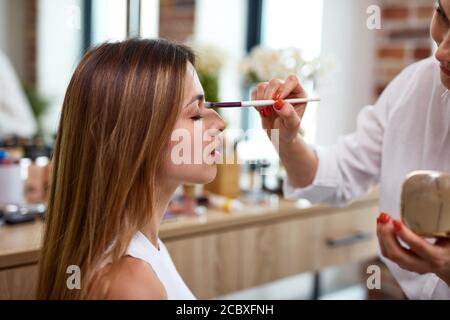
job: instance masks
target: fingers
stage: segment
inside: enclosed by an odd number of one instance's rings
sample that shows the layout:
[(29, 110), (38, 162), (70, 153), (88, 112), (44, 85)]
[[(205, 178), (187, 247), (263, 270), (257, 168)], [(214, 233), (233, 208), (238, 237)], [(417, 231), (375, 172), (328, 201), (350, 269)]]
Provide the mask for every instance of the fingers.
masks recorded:
[[(276, 94), (277, 98), (283, 99), (288, 98), (306, 98), (307, 96), (306, 92), (302, 86), (301, 86), (299, 78), (294, 75), (292, 75), (287, 78), (285, 82), (281, 84)], [(302, 118), (305, 112), (307, 104), (303, 103), (304, 104), (294, 104), (293, 106), (299, 117)]]
[(279, 89), (282, 85), (282, 81), (278, 79), (271, 79), (265, 89), (263, 100), (277, 100), (279, 99), (279, 95), (278, 91)]
[[(256, 88), (252, 90), (251, 95), (251, 100), (254, 101), (252, 100), (257, 100), (258, 90), (257, 86)], [(257, 107), (255, 108), (259, 113), (261, 110), (261, 108)]]
[(429, 272), (429, 267), (426, 261), (422, 259), (401, 245), (398, 241), (392, 220), (387, 214), (381, 214), (378, 220), (377, 229), (377, 234), (382, 250), (382, 255), (398, 264), (401, 268), (421, 274)]
[[(252, 93), (252, 100), (277, 100), (289, 97), (292, 98), (296, 98), (307, 97), (306, 93), (301, 85), (298, 76), (291, 75), (284, 81), (277, 79), (273, 79), (268, 82), (260, 83)], [(274, 106), (276, 108), (268, 107), (257, 107), (257, 109), (263, 117), (271, 117), (274, 115), (273, 108), (276, 112), (280, 117), (286, 116), (282, 119), (287, 128), (296, 128), (300, 126), (300, 121), (304, 114), (306, 108), (306, 104), (300, 104), (292, 105), (279, 102), (278, 105), (278, 109)], [(293, 118), (291, 119), (285, 118), (288, 116)], [(288, 108), (283, 108), (285, 104)], [(281, 110), (284, 111), (277, 112)]]
[[(267, 82), (263, 82), (258, 84), (255, 89), (252, 90), (251, 96), (251, 100), (262, 100), (262, 98), (264, 95), (265, 90), (268, 84)], [(265, 107), (255, 107), (256, 110), (260, 113), (262, 117), (265, 117)]]
[(257, 85), (256, 89), (252, 91), (252, 97), (256, 100), (267, 100), (274, 99), (272, 100), (284, 99), (288, 97), (297, 98), (307, 98), (306, 90), (301, 86), (299, 78), (295, 75), (291, 75), (284, 81), (277, 79), (273, 79), (268, 82), (263, 82)]
[[(260, 114), (262, 118), (262, 125), (264, 129), (268, 129), (270, 125), (270, 120), (274, 114), (272, 106), (267, 106), (269, 107), (255, 107), (255, 108)], [(252, 91), (251, 95), (251, 99), (254, 100), (263, 100), (266, 89), (269, 85), (269, 83), (265, 82), (257, 85), (257, 87)]]
[(381, 213), (377, 219), (377, 235), (380, 246), (381, 252), (384, 257), (387, 257), (388, 253), (385, 246), (384, 239), (381, 233), (382, 227), (382, 225), (386, 224), (389, 222), (390, 218), (387, 214), (383, 213)]
[(381, 229), (380, 228), (379, 223), (380, 225), (380, 218), (378, 217), (376, 221), (377, 223), (377, 235), (378, 241), (380, 248), (381, 254), (384, 256), (386, 256), (387, 252), (381, 237), (380, 233), (379, 233)]
[(301, 119), (292, 105), (281, 100), (279, 100), (274, 104), (274, 109), (276, 113), (280, 118), (283, 123), (284, 126), (288, 129), (298, 130), (300, 126)]
[(286, 80), (280, 87), (278, 91), (279, 94), (281, 99), (284, 99), (288, 97), (302, 98), (306, 98), (307, 96), (306, 92), (301, 85), (298, 77), (294, 75), (290, 75)]
[(394, 223), (394, 228), (398, 237), (408, 245), (414, 253), (423, 258), (430, 261), (434, 259), (440, 255), (440, 250), (436, 247), (429, 243), (424, 239), (413, 232), (408, 228), (399, 220), (394, 220), (393, 225)]
[(266, 88), (269, 85), (267, 84), (269, 83), (265, 82), (257, 85), (256, 90), (256, 100), (261, 100), (263, 99)]
[(279, 99), (274, 99), (276, 95), (276, 98), (284, 99), (291, 96), (294, 96), (298, 98), (306, 98), (307, 96), (306, 92), (302, 86), (298, 77), (294, 75), (290, 75), (284, 82), (278, 79), (273, 79), (268, 82), (263, 82), (258, 84), (256, 88), (252, 93), (256, 92), (255, 99), (259, 100), (270, 99), (278, 100)]

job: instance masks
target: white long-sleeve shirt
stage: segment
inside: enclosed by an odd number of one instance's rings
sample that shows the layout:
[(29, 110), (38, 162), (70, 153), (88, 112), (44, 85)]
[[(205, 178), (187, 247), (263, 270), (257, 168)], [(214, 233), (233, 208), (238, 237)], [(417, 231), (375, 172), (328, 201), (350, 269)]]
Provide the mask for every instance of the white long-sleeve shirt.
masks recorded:
[[(439, 63), (432, 57), (407, 67), (402, 73), (393, 80), (373, 106), (368, 106), (362, 109), (358, 117), (356, 131), (349, 135), (341, 137), (333, 147), (315, 147), (319, 162), (317, 173), (311, 186), (294, 189), (286, 179), (284, 186), (285, 197), (289, 199), (305, 198), (315, 203), (324, 203), (336, 206), (344, 206), (376, 184), (380, 183), (380, 210), (389, 213), (395, 218), (400, 218), (400, 204), (402, 183), (409, 172), (416, 170), (438, 170), (450, 173), (450, 94), (441, 83)], [(434, 274), (421, 275), (401, 269), (397, 264), (383, 258), (409, 299), (450, 299), (450, 288)]]
[(36, 132), (37, 126), (28, 102), (25, 96), (19, 81), (9, 60), (0, 51), (0, 139), (9, 135), (17, 135), (23, 137), (30, 137)]

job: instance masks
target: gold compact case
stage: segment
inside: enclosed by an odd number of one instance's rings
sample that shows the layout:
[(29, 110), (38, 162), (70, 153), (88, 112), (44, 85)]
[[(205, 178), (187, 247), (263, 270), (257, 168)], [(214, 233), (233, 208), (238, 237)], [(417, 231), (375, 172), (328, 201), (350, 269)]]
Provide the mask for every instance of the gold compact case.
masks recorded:
[(450, 174), (436, 171), (415, 171), (407, 175), (402, 187), (401, 204), (402, 221), (412, 230), (419, 235), (426, 237), (441, 237), (450, 238)]

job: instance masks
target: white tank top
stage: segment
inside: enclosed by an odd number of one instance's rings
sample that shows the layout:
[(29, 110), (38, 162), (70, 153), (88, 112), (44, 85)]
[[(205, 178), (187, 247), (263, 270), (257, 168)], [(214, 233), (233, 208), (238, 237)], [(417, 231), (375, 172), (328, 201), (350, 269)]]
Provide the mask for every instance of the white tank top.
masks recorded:
[(158, 239), (159, 250), (154, 246), (144, 234), (138, 231), (133, 238), (130, 243), (127, 250), (127, 255), (144, 261), (149, 264), (165, 288), (169, 300), (193, 300), (195, 297), (185, 283), (179, 274), (166, 248), (160, 239)]

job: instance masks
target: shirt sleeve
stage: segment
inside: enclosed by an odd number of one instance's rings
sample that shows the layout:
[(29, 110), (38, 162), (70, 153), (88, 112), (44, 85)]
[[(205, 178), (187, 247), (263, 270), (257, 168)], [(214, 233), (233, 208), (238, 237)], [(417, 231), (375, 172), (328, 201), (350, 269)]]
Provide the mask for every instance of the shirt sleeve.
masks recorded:
[(305, 188), (293, 188), (287, 178), (284, 183), (284, 196), (289, 199), (305, 198), (314, 203), (325, 203), (337, 206), (345, 206), (355, 198), (365, 193), (370, 187), (378, 182), (380, 174), (382, 145), (383, 140), (384, 126), (386, 122), (385, 109), (386, 99), (382, 99), (374, 106), (367, 106), (360, 112), (357, 122), (357, 129), (354, 133), (340, 138), (334, 146), (328, 147), (314, 147), (318, 160), (318, 169), (313, 183)]
[(450, 300), (450, 288), (443, 280), (439, 279), (438, 279), (435, 287), (430, 297), (425, 297), (425, 298), (433, 300)]
[(18, 135), (24, 137), (30, 137), (36, 132), (37, 126), (29, 104), (26, 98), (19, 81), (12, 66), (5, 56), (0, 51), (0, 137), (7, 135)]
[(420, 274), (403, 269), (395, 263), (380, 255), (381, 259), (386, 265), (390, 271), (395, 277), (403, 292), (404, 292), (408, 299), (413, 300), (429, 300), (450, 299), (450, 287), (434, 273)]

